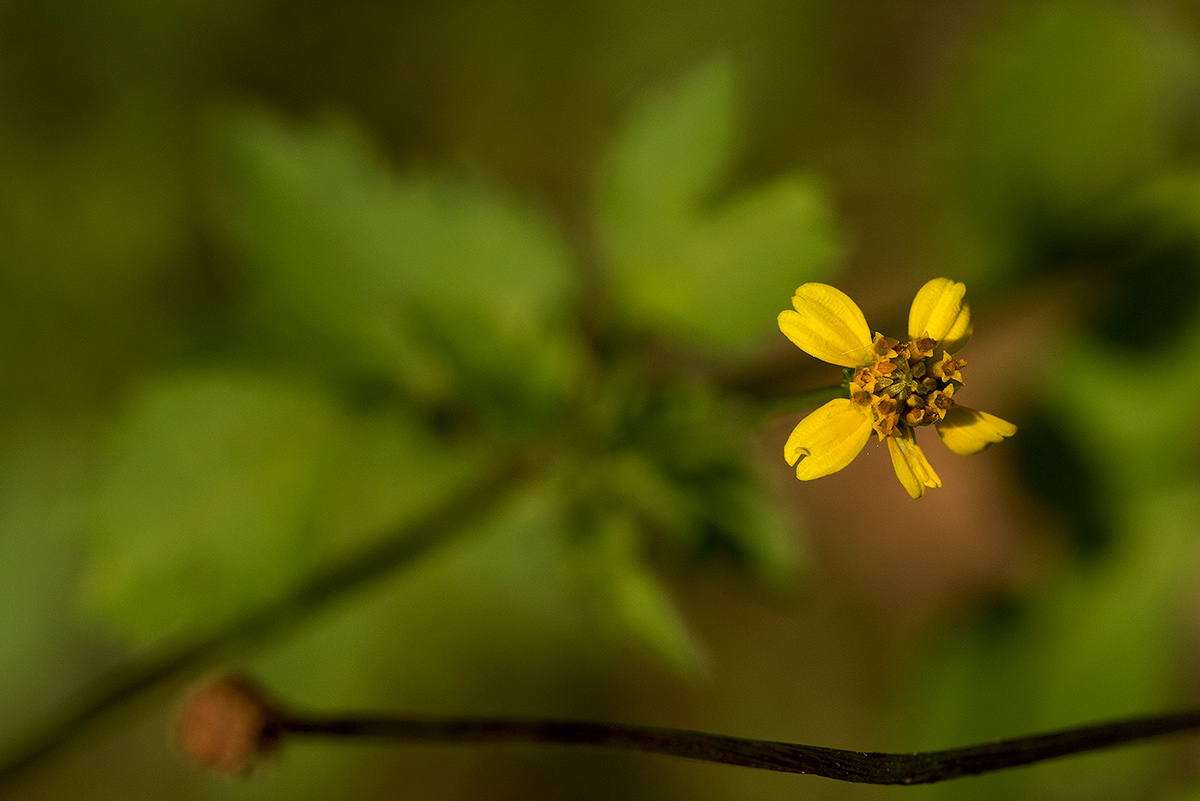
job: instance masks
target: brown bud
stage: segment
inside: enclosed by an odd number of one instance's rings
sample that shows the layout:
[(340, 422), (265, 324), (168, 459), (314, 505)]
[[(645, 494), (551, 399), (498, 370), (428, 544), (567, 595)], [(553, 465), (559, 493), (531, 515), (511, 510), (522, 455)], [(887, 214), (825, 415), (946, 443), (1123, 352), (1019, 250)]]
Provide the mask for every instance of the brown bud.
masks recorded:
[(264, 692), (250, 679), (244, 675), (230, 674), (208, 680), (193, 690), (179, 706), (174, 726), (176, 744), (184, 758), (199, 767), (227, 775), (244, 774), (273, 750), (278, 738), (275, 708)]

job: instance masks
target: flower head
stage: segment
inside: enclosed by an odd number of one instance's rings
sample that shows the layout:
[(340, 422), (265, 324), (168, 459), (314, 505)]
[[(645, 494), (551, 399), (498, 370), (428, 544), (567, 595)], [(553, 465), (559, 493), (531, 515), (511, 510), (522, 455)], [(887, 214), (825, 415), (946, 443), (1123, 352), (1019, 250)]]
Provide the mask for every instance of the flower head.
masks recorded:
[(940, 487), (942, 482), (915, 441), (914, 429), (932, 424), (949, 449), (961, 455), (972, 455), (1016, 432), (1016, 426), (995, 416), (959, 405), (955, 396), (962, 389), (965, 361), (954, 356), (971, 337), (972, 325), (964, 285), (940, 277), (923, 285), (910, 308), (907, 343), (872, 333), (857, 305), (841, 291), (826, 284), (808, 283), (798, 288), (793, 299), (794, 310), (783, 311), (777, 320), (783, 333), (797, 346), (818, 359), (847, 368), (849, 397), (833, 400), (811, 413), (794, 429), (785, 446), (785, 458), (803, 481), (840, 471), (857, 456), (873, 432), (886, 443), (898, 478), (913, 499), (923, 496), (926, 487)]

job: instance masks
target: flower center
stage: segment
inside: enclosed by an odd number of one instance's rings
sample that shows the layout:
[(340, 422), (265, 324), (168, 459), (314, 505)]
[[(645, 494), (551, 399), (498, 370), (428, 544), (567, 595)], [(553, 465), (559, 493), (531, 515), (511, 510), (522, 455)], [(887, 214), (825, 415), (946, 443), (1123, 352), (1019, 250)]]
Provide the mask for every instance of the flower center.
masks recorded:
[(963, 384), (961, 370), (967, 365), (964, 360), (951, 358), (935, 340), (925, 337), (902, 344), (877, 333), (872, 345), (873, 361), (854, 369), (849, 384), (850, 400), (871, 418), (873, 427), (880, 439), (901, 434), (905, 426), (914, 427), (939, 422), (954, 405), (953, 395)]

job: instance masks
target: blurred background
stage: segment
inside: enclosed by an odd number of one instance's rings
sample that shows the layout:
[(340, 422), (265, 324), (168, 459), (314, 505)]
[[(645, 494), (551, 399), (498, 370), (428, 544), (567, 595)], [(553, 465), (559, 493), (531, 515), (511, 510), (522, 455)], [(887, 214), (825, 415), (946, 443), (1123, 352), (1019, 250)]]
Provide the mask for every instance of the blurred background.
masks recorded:
[[(428, 748), (296, 743), (242, 781), (217, 780), (180, 762), (167, 735), (178, 692), (212, 668), (244, 666), (281, 697), (309, 708), (585, 717), (867, 750), (942, 748), (1200, 703), (1200, 320), (1200, 8), (1194, 2), (699, 2), (348, 2), (6, 0), (0, 3), (0, 739), (0, 769), (49, 744), (40, 760), (3, 773), (2, 798), (843, 799), (861, 798), (1200, 799), (1200, 750), (1185, 738), (920, 789), (892, 790), (637, 755), (545, 748)], [(786, 342), (774, 321), (800, 282), (828, 281), (856, 298), (874, 329), (902, 336), (910, 298), (928, 278), (966, 281), (976, 323), (962, 401), (1017, 422), (1018, 436), (968, 460), (920, 438), (945, 487), (910, 501), (875, 443), (841, 474), (801, 485), (781, 458), (782, 442), (806, 410), (788, 399), (842, 377)], [(123, 685), (138, 690), (85, 725), (71, 718)]]

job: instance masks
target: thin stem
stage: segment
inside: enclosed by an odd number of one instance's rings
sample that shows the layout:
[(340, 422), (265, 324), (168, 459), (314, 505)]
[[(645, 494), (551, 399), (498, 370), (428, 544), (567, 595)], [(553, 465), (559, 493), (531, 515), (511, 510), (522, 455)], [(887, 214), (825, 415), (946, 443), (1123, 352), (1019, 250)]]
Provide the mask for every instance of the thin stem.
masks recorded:
[(537, 458), (519, 458), (502, 463), (425, 514), (401, 526), (380, 542), (318, 572), (291, 592), (201, 640), (178, 645), (131, 664), (123, 665), (95, 682), (72, 704), (9, 748), (0, 760), (0, 786), (16, 780), (18, 776), (74, 741), (93, 724), (159, 689), (183, 682), (190, 675), (212, 665), (237, 648), (258, 642), (304, 620), (354, 591), (370, 586), (422, 557), (487, 514), (531, 473)]
[(761, 398), (754, 404), (754, 410), (763, 417), (769, 417), (785, 415), (813, 409), (837, 398), (848, 397), (844, 385), (839, 384), (816, 388), (801, 392)]
[(637, 751), (768, 770), (813, 775), (854, 783), (911, 785), (936, 782), (1000, 770), (1168, 735), (1200, 730), (1200, 710), (1181, 713), (1137, 718), (940, 751), (896, 754), (858, 751), (725, 736), (682, 730), (590, 722), (510, 718), (325, 717), (277, 713), (272, 734), (279, 735), (400, 740), (424, 743), (513, 743), (579, 745)]

